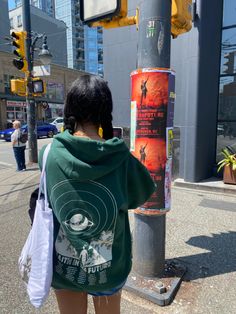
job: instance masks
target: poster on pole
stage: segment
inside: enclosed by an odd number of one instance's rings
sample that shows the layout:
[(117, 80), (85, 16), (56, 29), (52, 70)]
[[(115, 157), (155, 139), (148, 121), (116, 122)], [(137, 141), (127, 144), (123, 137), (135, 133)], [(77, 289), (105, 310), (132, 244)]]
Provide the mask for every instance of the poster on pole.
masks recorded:
[(171, 173), (172, 155), (173, 126), (174, 108), (174, 101), (171, 99), (174, 94), (174, 73), (169, 70), (150, 68), (152, 69), (141, 69), (131, 73), (131, 84), (132, 88), (131, 101), (131, 119), (135, 118), (132, 114), (132, 104), (136, 103), (136, 124), (131, 120), (132, 132), (134, 134), (133, 127), (135, 125), (135, 139), (132, 134), (131, 147), (131, 151), (136, 158), (148, 169), (156, 185), (156, 190), (149, 200), (138, 210), (145, 214), (161, 214), (170, 210), (170, 202)]

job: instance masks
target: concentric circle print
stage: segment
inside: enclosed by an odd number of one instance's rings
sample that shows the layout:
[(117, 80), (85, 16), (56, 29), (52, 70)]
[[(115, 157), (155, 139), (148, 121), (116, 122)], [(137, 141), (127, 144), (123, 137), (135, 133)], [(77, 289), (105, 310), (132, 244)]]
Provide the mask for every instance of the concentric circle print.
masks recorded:
[(114, 230), (117, 214), (117, 205), (114, 197), (110, 190), (109, 190), (103, 185), (94, 181), (82, 182), (75, 180), (66, 180), (59, 183), (53, 187), (50, 197), (53, 209), (55, 210), (57, 218), (61, 222), (63, 229), (66, 228), (71, 235), (78, 236), (84, 240), (98, 236), (105, 230)]

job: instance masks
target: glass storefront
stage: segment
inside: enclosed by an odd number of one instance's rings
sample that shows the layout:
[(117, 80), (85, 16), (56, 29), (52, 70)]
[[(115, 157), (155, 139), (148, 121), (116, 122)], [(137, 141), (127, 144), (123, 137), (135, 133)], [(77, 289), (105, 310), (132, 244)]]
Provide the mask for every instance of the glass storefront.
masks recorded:
[(223, 148), (228, 147), (232, 151), (236, 151), (236, 0), (224, 0), (223, 24), (222, 33), (221, 58), (220, 78), (219, 87), (218, 121), (217, 128), (217, 148), (216, 159), (217, 163), (222, 158), (221, 151)]
[(48, 107), (45, 109), (45, 113), (44, 116), (45, 120), (51, 119), (52, 118), (63, 117), (64, 104), (58, 104), (52, 103), (48, 103)]

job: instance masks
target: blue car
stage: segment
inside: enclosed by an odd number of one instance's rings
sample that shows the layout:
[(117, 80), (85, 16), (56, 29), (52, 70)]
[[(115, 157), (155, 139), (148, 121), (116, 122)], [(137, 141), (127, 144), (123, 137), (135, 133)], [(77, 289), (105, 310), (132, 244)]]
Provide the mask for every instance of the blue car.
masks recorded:
[[(51, 138), (59, 132), (55, 126), (45, 122), (37, 122), (37, 138), (44, 137), (46, 137)], [(15, 129), (14, 128), (10, 128), (2, 131), (0, 131), (0, 139), (4, 139), (6, 141), (10, 142), (11, 140), (11, 136)], [(28, 129), (27, 124), (26, 124), (21, 127), (21, 129), (22, 131), (27, 133)]]

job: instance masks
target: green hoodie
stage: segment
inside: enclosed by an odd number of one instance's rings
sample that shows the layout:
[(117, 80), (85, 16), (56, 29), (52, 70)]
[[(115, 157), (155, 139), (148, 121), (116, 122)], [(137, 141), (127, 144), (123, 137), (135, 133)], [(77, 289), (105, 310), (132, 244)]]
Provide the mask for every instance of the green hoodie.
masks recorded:
[[(52, 286), (57, 289), (96, 292), (110, 290), (125, 281), (131, 269), (131, 238), (128, 217), (128, 209), (136, 208), (145, 202), (154, 191), (154, 184), (146, 168), (134, 157), (130, 153), (123, 140), (116, 138), (103, 142), (74, 136), (65, 131), (54, 138), (48, 157), (46, 168), (47, 192), (54, 215), (54, 270)], [(40, 167), (42, 162), (43, 149), (40, 153)]]

